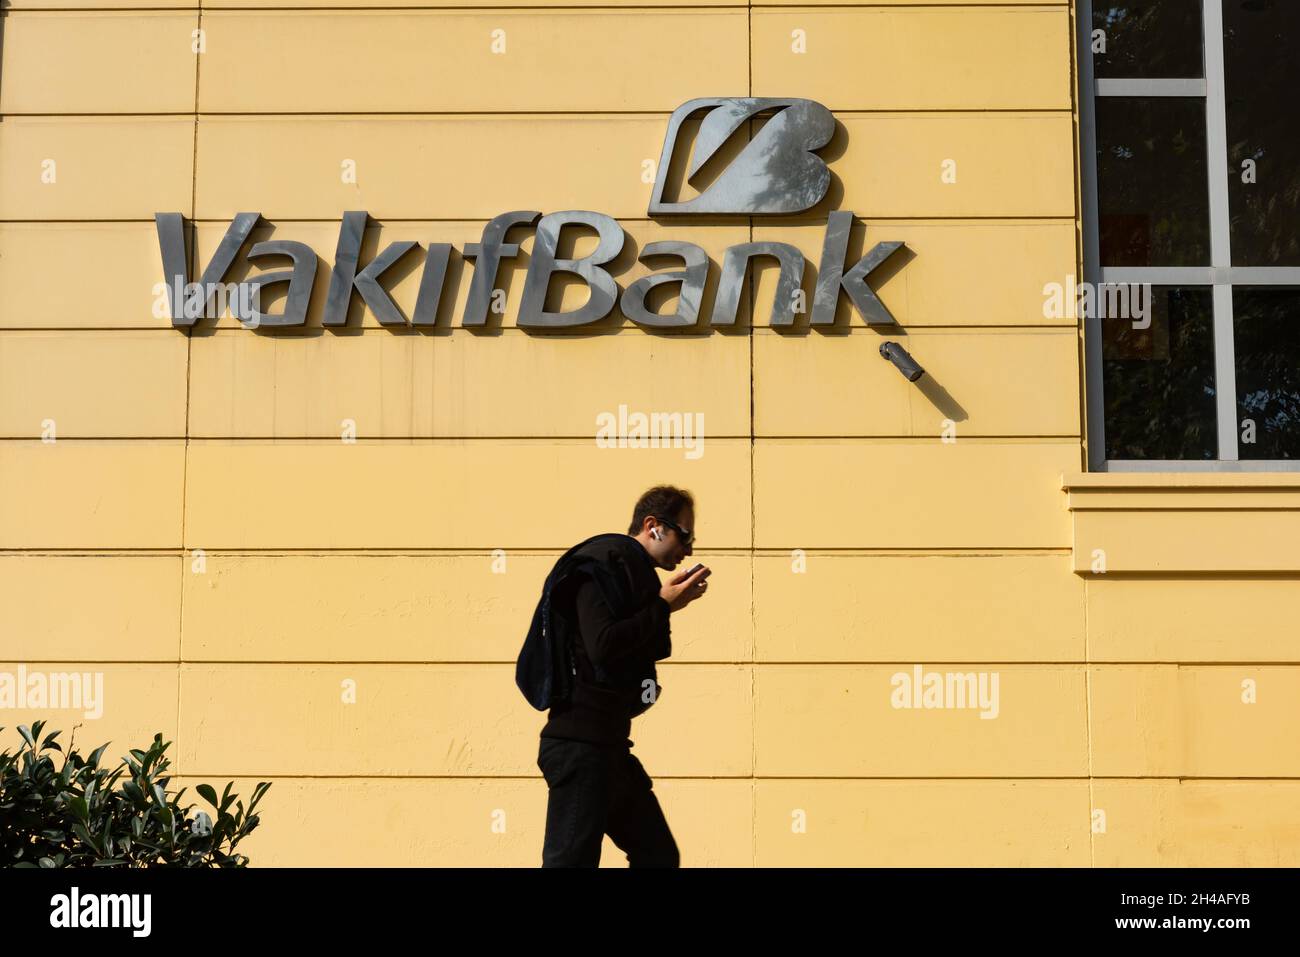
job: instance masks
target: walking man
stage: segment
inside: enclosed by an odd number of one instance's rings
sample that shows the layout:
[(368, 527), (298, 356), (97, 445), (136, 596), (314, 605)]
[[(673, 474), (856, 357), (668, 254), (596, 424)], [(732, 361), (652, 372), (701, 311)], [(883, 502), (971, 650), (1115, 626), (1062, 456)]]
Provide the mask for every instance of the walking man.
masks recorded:
[(565, 701), (556, 695), (542, 730), (537, 763), (548, 784), (548, 800), (542, 867), (598, 867), (604, 834), (626, 853), (630, 867), (678, 867), (680, 854), (646, 772), (631, 750), (630, 721), (653, 705), (661, 692), (654, 663), (671, 655), (669, 616), (704, 594), (710, 570), (702, 566), (676, 574), (664, 585), (654, 569), (674, 570), (691, 553), (694, 540), (694, 502), (689, 492), (670, 486), (657, 486), (644, 493), (635, 505), (628, 534), (606, 533), (581, 542), (562, 557), (548, 578), (543, 603), (549, 594), (551, 622), (557, 657), (569, 673), (556, 675), (557, 686), (569, 688)]

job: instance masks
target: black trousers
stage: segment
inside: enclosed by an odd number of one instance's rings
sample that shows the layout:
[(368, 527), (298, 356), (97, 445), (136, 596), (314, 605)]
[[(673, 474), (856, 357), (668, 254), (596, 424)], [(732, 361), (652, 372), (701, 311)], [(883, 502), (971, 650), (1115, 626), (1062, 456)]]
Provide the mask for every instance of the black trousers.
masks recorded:
[(680, 867), (679, 852), (654, 792), (650, 777), (627, 745), (601, 745), (573, 740), (542, 737), (537, 762), (549, 787), (542, 867), (598, 867), (605, 833), (625, 853), (630, 867)]

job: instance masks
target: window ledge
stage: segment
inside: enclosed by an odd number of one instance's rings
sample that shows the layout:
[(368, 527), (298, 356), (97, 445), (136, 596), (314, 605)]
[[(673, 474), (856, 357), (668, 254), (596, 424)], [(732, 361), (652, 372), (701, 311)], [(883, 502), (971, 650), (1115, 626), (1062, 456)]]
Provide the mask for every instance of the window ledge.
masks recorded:
[(1300, 474), (1282, 473), (1067, 473), (1061, 478), (1073, 527), (1073, 571), (1094, 576), (1118, 573), (1275, 573), (1300, 572)]
[(1211, 488), (1237, 487), (1250, 488), (1300, 488), (1300, 472), (1090, 472), (1086, 473), (1067, 473), (1062, 475), (1063, 488), (1166, 488), (1173, 489), (1206, 487)]
[(1256, 473), (1236, 472), (1204, 473), (1121, 473), (1100, 472), (1062, 474), (1062, 487), (1068, 494), (1069, 510), (1177, 509), (1181, 510), (1216, 509), (1300, 508), (1300, 473)]

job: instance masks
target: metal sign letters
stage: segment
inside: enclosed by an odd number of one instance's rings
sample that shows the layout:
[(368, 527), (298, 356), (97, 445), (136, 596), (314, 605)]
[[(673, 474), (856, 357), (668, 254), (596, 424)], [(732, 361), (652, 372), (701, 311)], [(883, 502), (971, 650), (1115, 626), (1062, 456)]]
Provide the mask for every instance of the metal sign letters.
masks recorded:
[[(614, 218), (595, 211), (572, 210), (556, 212), (512, 211), (497, 216), (485, 225), (480, 242), (467, 244), (461, 254), (475, 263), (461, 326), (485, 326), (501, 263), (519, 254), (519, 244), (505, 241), (511, 228), (535, 228), (516, 324), (525, 328), (554, 329), (588, 325), (606, 318), (617, 304), (625, 317), (648, 328), (687, 327), (698, 324), (710, 262), (702, 247), (685, 241), (649, 242), (639, 255), (640, 262), (676, 258), (682, 266), (641, 277), (622, 290), (607, 267), (623, 249), (626, 234)], [(671, 115), (648, 210), (652, 218), (686, 215), (785, 215), (807, 211), (823, 200), (830, 186), (831, 172), (815, 151), (829, 144), (836, 124), (826, 107), (807, 99), (749, 98), (703, 98), (686, 102)], [(381, 324), (389, 327), (434, 326), (445, 290), (451, 244), (428, 243), (416, 301), (410, 323), (380, 282), (387, 271), (420, 247), (412, 241), (392, 242), (363, 266), (359, 255), (369, 215), (362, 210), (343, 215), (322, 320), (324, 326), (345, 326), (353, 294), (357, 292)], [(236, 214), (197, 282), (190, 282), (182, 213), (155, 214), (172, 326), (186, 328), (207, 311), (261, 216), (257, 211)], [(893, 318), (866, 281), (903, 243), (878, 242), (855, 263), (846, 262), (853, 213), (834, 210), (828, 214), (809, 321), (812, 326), (833, 325), (841, 289), (868, 324), (891, 324)], [(791, 244), (765, 241), (733, 245), (726, 250), (709, 325), (734, 327), (750, 261), (771, 256), (780, 266), (770, 320), (772, 326), (792, 326), (803, 309), (802, 287), (806, 258)], [(303, 327), (318, 265), (316, 253), (304, 243), (279, 239), (255, 243), (246, 254), (251, 264), (272, 256), (289, 258), (290, 268), (252, 276), (244, 282), (257, 293), (267, 286), (288, 285), (282, 312), (268, 315), (238, 296), (232, 310), (238, 319), (260, 326)], [(691, 184), (711, 162), (717, 167), (722, 148), (747, 120), (775, 113), (693, 199), (665, 200), (664, 193), (684, 123), (702, 113), (684, 180)], [(547, 311), (545, 299), (556, 274), (576, 275), (590, 292), (584, 305), (567, 311)], [(582, 258), (559, 258), (560, 235), (568, 226), (583, 226), (598, 234), (597, 248)], [(676, 312), (662, 316), (646, 304), (652, 290), (669, 283), (681, 284)]]

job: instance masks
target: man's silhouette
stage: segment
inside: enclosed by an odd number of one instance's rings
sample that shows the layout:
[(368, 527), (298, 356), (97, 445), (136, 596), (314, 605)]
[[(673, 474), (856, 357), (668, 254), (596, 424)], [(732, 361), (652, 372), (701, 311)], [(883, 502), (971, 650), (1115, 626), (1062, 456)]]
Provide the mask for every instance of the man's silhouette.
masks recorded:
[(683, 571), (662, 585), (654, 568), (672, 570), (691, 553), (694, 540), (694, 502), (689, 493), (668, 485), (649, 489), (637, 502), (627, 535), (603, 535), (585, 551), (613, 576), (602, 581), (594, 572), (571, 575), (552, 600), (557, 621), (565, 623), (558, 640), (572, 640), (573, 675), (570, 699), (553, 704), (542, 732), (537, 763), (549, 785), (542, 867), (598, 866), (604, 833), (626, 853), (630, 867), (679, 867), (679, 852), (643, 766), (631, 752), (630, 721), (653, 705), (661, 691), (654, 663), (671, 655), (669, 616), (705, 593), (709, 569), (703, 567), (688, 577)]

